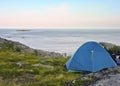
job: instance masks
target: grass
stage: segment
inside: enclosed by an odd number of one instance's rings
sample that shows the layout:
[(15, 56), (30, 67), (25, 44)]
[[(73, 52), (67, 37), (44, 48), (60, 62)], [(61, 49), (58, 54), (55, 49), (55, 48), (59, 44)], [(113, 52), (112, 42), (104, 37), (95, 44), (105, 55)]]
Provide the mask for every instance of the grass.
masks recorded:
[[(16, 47), (14, 47), (14, 43), (12, 42), (6, 42), (0, 45), (0, 86), (68, 86), (67, 83), (72, 81), (73, 80), (77, 79), (75, 78), (80, 78), (82, 74), (78, 73), (74, 73), (70, 72), (67, 71), (65, 65), (66, 61), (70, 58), (68, 57), (55, 58), (51, 57), (44, 57), (37, 54), (38, 53), (36, 50), (34, 54), (26, 53), (21, 53), (22, 48)], [(91, 81), (91, 79), (87, 79), (89, 80), (77, 80), (74, 84), (68, 85), (71, 86), (83, 86), (84, 84), (85, 83)]]
[[(82, 75), (78, 73), (74, 73), (68, 72), (67, 71), (65, 67), (65, 64), (68, 59), (69, 58), (62, 58), (64, 57), (58, 58), (50, 58), (52, 57), (47, 58), (45, 57), (39, 56), (32, 54), (21, 54), (21, 53), (10, 50), (0, 50), (0, 86), (66, 86), (66, 82), (73, 80), (81, 76)], [(44, 67), (39, 65), (37, 66), (32, 66), (36, 64), (42, 64), (46, 66), (46, 65), (52, 66), (50, 67)], [(75, 85), (77, 86), (81, 85), (79, 84), (80, 85)]]

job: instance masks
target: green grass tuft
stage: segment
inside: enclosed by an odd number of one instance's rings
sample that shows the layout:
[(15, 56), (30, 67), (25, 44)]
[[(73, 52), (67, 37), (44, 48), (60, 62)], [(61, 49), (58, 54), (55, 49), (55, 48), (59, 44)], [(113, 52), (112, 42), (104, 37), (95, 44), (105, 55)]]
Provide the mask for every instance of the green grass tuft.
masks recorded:
[[(0, 86), (66, 86), (65, 83), (71, 80), (73, 80), (81, 76), (77, 73), (71, 73), (66, 71), (65, 64), (68, 59), (69, 58), (62, 58), (64, 57), (58, 58), (51, 58), (53, 57), (46, 58), (44, 57), (31, 54), (21, 54), (21, 53), (10, 50), (0, 50)], [(34, 65), (38, 64), (37, 65), (37, 66)], [(42, 63), (42, 67), (41, 65)]]

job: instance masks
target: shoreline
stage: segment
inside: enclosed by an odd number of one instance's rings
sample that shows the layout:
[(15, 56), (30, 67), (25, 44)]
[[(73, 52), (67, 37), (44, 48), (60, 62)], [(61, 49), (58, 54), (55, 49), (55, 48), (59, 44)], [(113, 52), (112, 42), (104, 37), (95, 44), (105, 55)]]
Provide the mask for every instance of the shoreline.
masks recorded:
[[(10, 40), (0, 37), (0, 45), (7, 43), (9, 45), (10, 43), (10, 47), (12, 43), (12, 47), (11, 48), (15, 49), (19, 48), (21, 51), (19, 52), (24, 53), (32, 53), (40, 55), (43, 55), (45, 57), (63, 57), (63, 55), (57, 52), (52, 52), (46, 51), (39, 49), (34, 49), (30, 47), (25, 45), (22, 43), (15, 41)], [(2, 46), (1, 45), (1, 47), (2, 47)]]
[[(63, 54), (63, 53), (67, 53), (67, 55), (73, 55), (78, 48), (83, 44), (88, 41), (105, 42), (111, 43), (113, 44), (120, 45), (119, 37), (120, 31), (118, 30), (111, 30), (107, 29), (103, 31), (104, 30), (98, 30), (92, 29), (86, 30), (80, 29), (73, 30), (66, 29), (62, 30), (58, 29), (59, 30), (45, 29), (32, 29), (29, 31), (22, 31), (20, 32), (15, 30), (19, 30), (20, 29), (10, 29), (8, 30), (0, 30), (0, 36), (1, 36), (6, 39), (14, 41), (17, 41), (26, 45), (34, 49), (40, 49), (51, 52), (57, 52)], [(24, 30), (25, 28), (21, 29), (20, 30)]]
[[(36, 47), (36, 48), (33, 46), (31, 46), (23, 42), (21, 42), (18, 40), (14, 39), (11, 37), (0, 37), (0, 38), (8, 40), (15, 42), (18, 42), (24, 45), (36, 50), (42, 50), (48, 52), (52, 52), (59, 53), (64, 56), (72, 56), (70, 55), (74, 54), (75, 50), (74, 52), (66, 52), (58, 50), (53, 51), (55, 50), (53, 50), (41, 48), (39, 47), (40, 48)], [(24, 39), (23, 37), (22, 39)]]
[[(47, 52), (59, 53), (60, 54), (65, 57), (66, 56), (72, 56), (76, 51), (82, 44), (81, 45), (80, 44), (78, 48), (75, 48), (77, 49), (73, 52), (68, 52), (70, 53), (66, 52), (61, 51), (63, 52), (59, 52), (59, 50), (51, 51), (53, 50), (47, 50), (40, 48), (36, 48), (28, 45), (19, 41), (13, 40), (10, 38), (0, 37), (0, 38), (8, 40), (13, 42), (17, 42), (26, 46), (30, 47), (32, 49), (37, 50), (41, 50)], [(114, 44), (110, 42), (97, 42), (100, 43), (105, 43), (106, 47), (108, 45), (112, 46), (115, 45), (120, 46), (118, 44)]]

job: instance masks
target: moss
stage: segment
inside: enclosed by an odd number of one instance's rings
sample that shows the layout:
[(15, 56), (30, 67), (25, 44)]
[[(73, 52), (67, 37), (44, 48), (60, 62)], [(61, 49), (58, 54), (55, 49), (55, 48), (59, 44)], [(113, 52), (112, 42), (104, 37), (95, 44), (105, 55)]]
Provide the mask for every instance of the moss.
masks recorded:
[(108, 49), (109, 54), (110, 53), (116, 53), (116, 54), (120, 53), (120, 46), (114, 46)]

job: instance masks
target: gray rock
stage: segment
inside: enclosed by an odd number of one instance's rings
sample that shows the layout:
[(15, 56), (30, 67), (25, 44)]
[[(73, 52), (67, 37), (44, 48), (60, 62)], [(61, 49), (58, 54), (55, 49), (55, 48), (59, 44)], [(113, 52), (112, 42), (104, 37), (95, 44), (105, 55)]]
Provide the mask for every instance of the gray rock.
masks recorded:
[(22, 68), (26, 65), (30, 63), (27, 62), (16, 62), (17, 65), (21, 68)]
[(32, 66), (36, 67), (40, 67), (51, 68), (55, 68), (53, 66), (41, 64), (40, 63), (38, 64), (33, 64)]
[[(120, 72), (120, 67), (116, 67), (112, 68), (109, 68), (105, 70), (100, 71), (93, 74), (93, 73), (87, 75), (89, 76), (93, 75), (91, 76), (95, 78), (92, 78), (96, 80), (96, 81), (93, 82), (95, 83), (88, 86), (120, 86), (120, 74), (119, 70)], [(97, 80), (97, 79), (98, 79), (99, 80)]]
[(109, 77), (111, 78), (107, 78), (107, 77), (104, 79), (102, 79), (96, 82), (95, 84), (89, 86), (120, 86), (120, 74), (117, 74), (115, 75)]
[(91, 78), (93, 80), (91, 81), (85, 82), (84, 81), (83, 86), (120, 86), (120, 68), (118, 65), (117, 67), (109, 68), (104, 69), (100, 71), (92, 73), (89, 73), (83, 74), (83, 76), (79, 78), (77, 78), (74, 80), (67, 82), (65, 83), (67, 83), (66, 86), (75, 86), (75, 83), (72, 83), (72, 82), (84, 80), (87, 80)]

